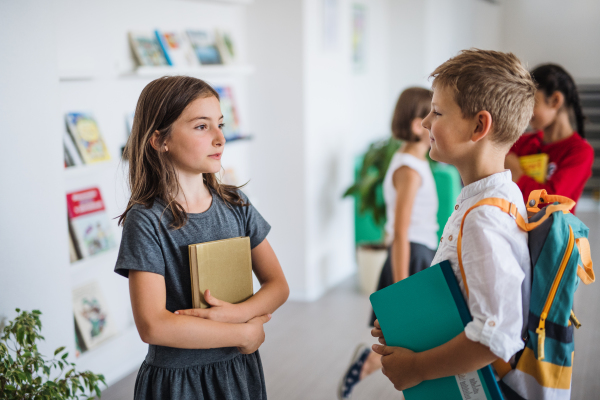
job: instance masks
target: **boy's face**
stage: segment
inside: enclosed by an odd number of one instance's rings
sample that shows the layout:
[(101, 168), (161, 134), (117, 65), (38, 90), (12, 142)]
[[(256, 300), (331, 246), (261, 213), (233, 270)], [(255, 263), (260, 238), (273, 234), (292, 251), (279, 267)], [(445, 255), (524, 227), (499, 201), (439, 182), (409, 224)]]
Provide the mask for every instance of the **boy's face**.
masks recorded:
[(431, 111), (421, 124), (429, 131), (429, 136), (431, 144), (430, 156), (433, 160), (455, 165), (465, 156), (469, 148), (468, 144), (471, 143), (471, 136), (474, 126), (474, 122), (470, 119), (465, 119), (460, 108), (454, 99), (454, 95), (451, 89), (443, 87), (437, 87), (433, 94)]

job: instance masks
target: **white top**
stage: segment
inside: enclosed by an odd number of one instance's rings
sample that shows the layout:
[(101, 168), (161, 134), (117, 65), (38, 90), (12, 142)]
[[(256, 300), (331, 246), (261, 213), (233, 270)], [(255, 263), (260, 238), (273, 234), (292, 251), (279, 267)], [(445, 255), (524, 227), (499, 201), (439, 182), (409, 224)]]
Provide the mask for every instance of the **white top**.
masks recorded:
[(531, 265), (528, 247), (528, 234), (520, 229), (513, 218), (495, 206), (481, 206), (472, 210), (467, 217), (463, 229), (462, 248), (463, 266), (469, 289), (469, 298), (467, 299), (458, 262), (457, 247), (456, 243), (463, 215), (472, 206), (482, 199), (492, 197), (502, 198), (517, 205), (519, 212), (527, 222), (527, 214), (521, 191), (512, 180), (510, 171), (506, 170), (470, 184), (462, 189), (455, 208), (444, 229), (442, 238), (432, 266), (444, 260), (449, 260), (473, 319), (465, 328), (467, 338), (485, 345), (497, 356), (508, 362), (512, 356), (524, 347), (522, 338), (527, 326), (531, 280)]
[(434, 178), (430, 167), (428, 161), (419, 159), (411, 154), (397, 152), (392, 158), (383, 182), (383, 192), (386, 205), (386, 211), (387, 221), (385, 226), (385, 230), (388, 244), (393, 241), (395, 228), (395, 215), (397, 194), (393, 182), (393, 175), (396, 170), (403, 166), (407, 166), (419, 173), (421, 180), (421, 185), (416, 194), (411, 215), (411, 219), (408, 231), (408, 237), (410, 242), (419, 243), (433, 250), (437, 249), (438, 243), (437, 231), (439, 227), (437, 222), (438, 202), (438, 198)]

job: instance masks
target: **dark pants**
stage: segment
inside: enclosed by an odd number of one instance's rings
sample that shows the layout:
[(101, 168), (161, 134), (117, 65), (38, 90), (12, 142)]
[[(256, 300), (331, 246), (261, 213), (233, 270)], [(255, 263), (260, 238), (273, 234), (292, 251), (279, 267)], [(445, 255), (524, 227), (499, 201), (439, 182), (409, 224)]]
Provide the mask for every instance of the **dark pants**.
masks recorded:
[[(436, 252), (421, 244), (410, 242), (409, 276), (413, 275), (429, 267), (434, 257)], [(394, 282), (391, 261), (391, 245), (388, 249), (388, 256), (382, 269), (377, 289), (380, 290), (393, 284)], [(371, 312), (370, 326), (374, 326), (374, 322), (376, 318), (374, 312)]]

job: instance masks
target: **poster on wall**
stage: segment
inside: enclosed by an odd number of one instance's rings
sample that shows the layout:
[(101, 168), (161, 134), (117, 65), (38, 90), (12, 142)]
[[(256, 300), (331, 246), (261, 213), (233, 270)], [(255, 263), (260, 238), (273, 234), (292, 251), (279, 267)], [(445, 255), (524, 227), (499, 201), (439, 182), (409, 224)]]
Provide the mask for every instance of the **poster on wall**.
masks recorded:
[(338, 45), (338, 17), (339, 15), (338, 0), (322, 0), (322, 23), (322, 37), (323, 49), (327, 51), (332, 51), (337, 49)]
[(352, 7), (352, 58), (353, 68), (355, 72), (361, 72), (365, 70), (366, 66), (366, 8), (364, 5), (355, 3)]

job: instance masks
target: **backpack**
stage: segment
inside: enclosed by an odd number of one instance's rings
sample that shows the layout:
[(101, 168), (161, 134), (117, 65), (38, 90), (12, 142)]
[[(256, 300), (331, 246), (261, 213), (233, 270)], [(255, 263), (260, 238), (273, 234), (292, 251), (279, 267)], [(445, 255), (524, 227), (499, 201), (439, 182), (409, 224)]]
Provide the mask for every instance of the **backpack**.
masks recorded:
[(492, 364), (501, 380), (499, 383), (506, 399), (517, 400), (570, 399), (573, 356), (574, 352), (573, 328), (579, 328), (580, 324), (573, 311), (573, 297), (580, 281), (587, 285), (595, 280), (588, 239), (588, 228), (576, 217), (569, 212), (576, 203), (572, 200), (562, 196), (548, 195), (545, 190), (531, 191), (527, 204), (527, 211), (530, 216), (528, 224), (518, 212), (516, 205), (500, 198), (488, 198), (480, 201), (464, 213), (457, 241), (458, 260), (467, 295), (468, 289), (461, 256), (462, 232), (466, 216), (473, 209), (483, 205), (496, 206), (510, 215), (521, 229), (529, 232), (529, 248), (532, 266), (532, 282), (527, 332), (524, 349), (516, 354), (516, 364), (514, 369), (500, 358)]

